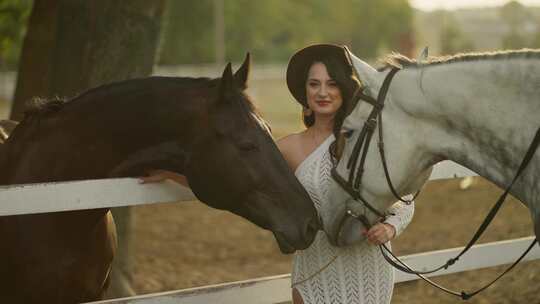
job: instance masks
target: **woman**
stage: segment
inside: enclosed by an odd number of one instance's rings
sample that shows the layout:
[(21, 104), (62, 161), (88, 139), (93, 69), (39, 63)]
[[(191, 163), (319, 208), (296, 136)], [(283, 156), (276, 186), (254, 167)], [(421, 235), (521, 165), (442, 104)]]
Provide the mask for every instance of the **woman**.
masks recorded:
[[(336, 45), (321, 44), (310, 46), (299, 51), (291, 58), (287, 71), (287, 84), (292, 95), (303, 107), (303, 120), (307, 129), (299, 133), (286, 136), (278, 141), (278, 146), (289, 165), (310, 195), (317, 208), (328, 203), (328, 188), (331, 177), (332, 162), (329, 147), (334, 140), (333, 133), (338, 132), (345, 115), (351, 106), (349, 102), (355, 91), (359, 86), (348, 60), (344, 48)], [(313, 244), (307, 249), (296, 253), (293, 262), (292, 283), (294, 304), (343, 303), (390, 303), (394, 280), (394, 270), (387, 264), (376, 245), (386, 243), (395, 237), (409, 224), (414, 212), (414, 204), (407, 205), (399, 202), (391, 206), (393, 216), (388, 217), (385, 222), (376, 224), (367, 231), (358, 231), (365, 234), (368, 241), (344, 248), (335, 247), (330, 244), (324, 232), (319, 232)]]

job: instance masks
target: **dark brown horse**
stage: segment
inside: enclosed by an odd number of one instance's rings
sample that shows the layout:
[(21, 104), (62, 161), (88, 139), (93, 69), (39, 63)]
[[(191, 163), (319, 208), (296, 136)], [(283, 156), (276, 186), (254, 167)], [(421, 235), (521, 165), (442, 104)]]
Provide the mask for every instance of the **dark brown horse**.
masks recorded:
[[(319, 224), (313, 204), (284, 161), (265, 125), (244, 93), (249, 69), (249, 56), (234, 76), (229, 64), (219, 79), (154, 77), (126, 81), (94, 88), (67, 102), (55, 100), (31, 108), (0, 150), (0, 184), (13, 184), (116, 177), (141, 176), (149, 169), (162, 169), (184, 174), (197, 197), (210, 206), (231, 211), (272, 232), (284, 253), (306, 248), (313, 240)], [(0, 303), (72, 303), (99, 299), (105, 289), (116, 244), (113, 221), (108, 209), (0, 217)]]

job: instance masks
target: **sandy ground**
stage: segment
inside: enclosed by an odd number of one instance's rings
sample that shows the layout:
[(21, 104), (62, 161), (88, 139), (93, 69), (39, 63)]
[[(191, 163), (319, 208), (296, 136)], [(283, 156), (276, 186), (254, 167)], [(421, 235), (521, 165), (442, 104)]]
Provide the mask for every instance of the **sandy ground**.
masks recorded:
[[(199, 286), (281, 274), (290, 272), (291, 256), (280, 254), (271, 234), (232, 214), (212, 209), (198, 202), (143, 206), (135, 208), (135, 244), (133, 250), (135, 261), (132, 277), (136, 291), (140, 294)], [(465, 245), (501, 191), (478, 177), (473, 184), (468, 190), (460, 190), (457, 180), (431, 182), (424, 190), (417, 202), (414, 220), (403, 234), (393, 242), (394, 248), (399, 255), (461, 246)], [(467, 303), (540, 303), (540, 261), (523, 263), (501, 280), (483, 293), (472, 299)], [(505, 204), (499, 215), (480, 242), (488, 242), (532, 235), (532, 225), (527, 209), (520, 203), (512, 199)], [(445, 294), (420, 281), (396, 284), (392, 303), (457, 303), (462, 301)], [(486, 269), (439, 277), (438, 281), (453, 289), (474, 290), (499, 273), (504, 267)]]

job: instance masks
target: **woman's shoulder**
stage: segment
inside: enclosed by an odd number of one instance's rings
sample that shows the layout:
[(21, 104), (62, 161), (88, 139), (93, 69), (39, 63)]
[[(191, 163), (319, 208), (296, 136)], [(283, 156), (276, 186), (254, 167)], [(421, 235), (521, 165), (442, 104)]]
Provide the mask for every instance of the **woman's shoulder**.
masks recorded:
[(289, 165), (291, 169), (295, 170), (297, 166), (302, 159), (302, 140), (304, 131), (302, 132), (296, 133), (288, 135), (277, 140), (277, 145), (280, 151), (285, 159)]
[(301, 131), (301, 132), (290, 134), (283, 137), (277, 140), (277, 144), (279, 149), (283, 152), (284, 151), (290, 151), (291, 149), (296, 150), (297, 147), (300, 146), (305, 131)]

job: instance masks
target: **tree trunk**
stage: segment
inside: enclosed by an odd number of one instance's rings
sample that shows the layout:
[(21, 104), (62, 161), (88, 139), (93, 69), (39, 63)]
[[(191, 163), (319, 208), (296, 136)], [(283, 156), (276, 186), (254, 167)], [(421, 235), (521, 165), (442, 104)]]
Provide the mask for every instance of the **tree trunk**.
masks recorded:
[[(13, 105), (10, 118), (18, 121), (22, 119), (25, 103), (34, 96), (47, 97), (57, 96), (70, 98), (88, 89), (103, 84), (126, 79), (147, 76), (151, 74), (156, 54), (164, 4), (164, 0), (132, 0), (128, 1), (116, 0), (35, 0), (29, 22), (28, 31), (24, 41)], [(130, 209), (121, 208), (113, 211), (117, 224), (119, 248), (113, 267), (111, 286), (111, 295), (122, 296), (131, 294), (127, 270), (130, 264), (129, 251)], [(118, 286), (124, 286), (123, 291), (119, 291)]]

